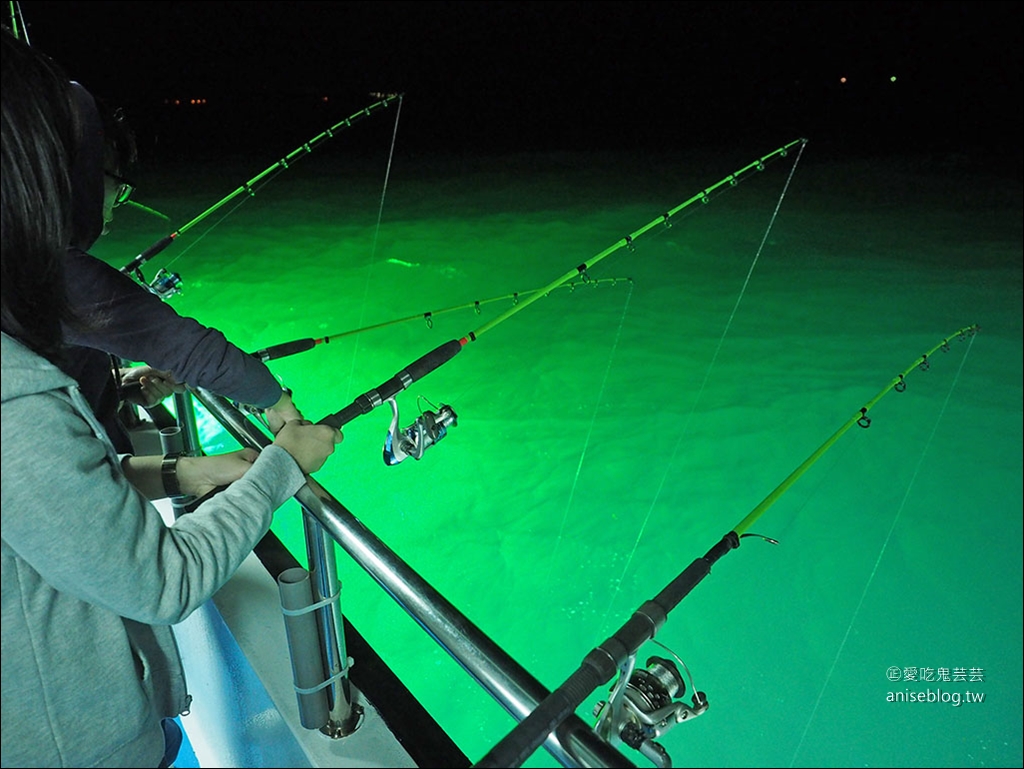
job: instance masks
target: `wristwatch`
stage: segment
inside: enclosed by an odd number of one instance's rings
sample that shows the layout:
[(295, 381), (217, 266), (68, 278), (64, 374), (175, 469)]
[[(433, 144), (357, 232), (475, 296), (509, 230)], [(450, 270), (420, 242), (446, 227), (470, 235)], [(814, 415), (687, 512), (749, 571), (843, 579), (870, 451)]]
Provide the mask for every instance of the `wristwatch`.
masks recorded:
[(180, 453), (176, 452), (165, 454), (161, 463), (161, 477), (165, 494), (169, 497), (178, 497), (183, 495), (179, 482), (177, 474), (177, 465), (180, 458)]

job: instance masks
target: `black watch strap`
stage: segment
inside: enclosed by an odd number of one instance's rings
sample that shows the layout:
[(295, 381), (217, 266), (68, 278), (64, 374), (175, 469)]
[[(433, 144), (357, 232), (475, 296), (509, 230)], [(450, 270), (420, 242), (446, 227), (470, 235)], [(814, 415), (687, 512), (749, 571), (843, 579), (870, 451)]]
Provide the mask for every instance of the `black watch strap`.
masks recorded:
[(165, 493), (169, 497), (177, 497), (182, 496), (182, 492), (177, 475), (177, 465), (180, 458), (180, 453), (175, 452), (164, 455), (161, 465), (161, 477)]

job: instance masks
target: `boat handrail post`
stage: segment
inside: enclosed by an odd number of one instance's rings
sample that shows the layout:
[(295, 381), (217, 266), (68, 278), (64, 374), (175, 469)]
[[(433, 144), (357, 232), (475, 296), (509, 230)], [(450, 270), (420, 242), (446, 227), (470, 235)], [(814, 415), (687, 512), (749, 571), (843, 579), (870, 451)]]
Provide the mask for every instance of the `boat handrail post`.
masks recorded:
[[(313, 478), (309, 477), (306, 484), (294, 495), (306, 514), (304, 519), (313, 517), (328, 538), (339, 546), (451, 656), (516, 720), (524, 720), (550, 693), (544, 686), (477, 627), (395, 553)], [(587, 725), (577, 714), (571, 714), (544, 741), (544, 747), (564, 767), (636, 767), (629, 759)], [(201, 403), (243, 446), (261, 449), (270, 443), (269, 439), (224, 398), (201, 388), (194, 390)], [(330, 571), (335, 574), (332, 560)]]
[[(362, 708), (353, 702), (340, 604), (340, 582), (337, 577), (334, 541), (306, 506), (302, 504), (304, 529), (310, 578), (311, 601), (317, 607), (312, 613), (316, 619), (318, 640), (317, 651), (323, 673), (322, 688), (327, 698), (327, 724), (310, 726), (333, 738), (345, 737), (354, 732), (361, 722)], [(175, 406), (186, 450), (198, 455), (201, 451), (192, 398), (194, 393), (228, 432), (243, 445), (261, 450), (273, 442), (239, 410), (223, 399), (199, 388), (175, 395)], [(295, 672), (295, 654), (309, 654), (309, 649), (296, 650), (289, 635), (289, 651)], [(302, 709), (303, 695), (296, 681), (296, 692)], [(305, 727), (308, 718), (316, 718), (307, 714), (302, 720)]]
[(362, 707), (353, 703), (349, 674), (350, 661), (347, 655), (341, 607), (341, 584), (337, 574), (334, 541), (307, 507), (303, 505), (303, 521), (313, 605), (320, 604), (315, 613), (319, 635), (319, 647), (327, 698), (328, 722), (320, 730), (332, 738), (343, 738), (354, 732), (361, 722)]

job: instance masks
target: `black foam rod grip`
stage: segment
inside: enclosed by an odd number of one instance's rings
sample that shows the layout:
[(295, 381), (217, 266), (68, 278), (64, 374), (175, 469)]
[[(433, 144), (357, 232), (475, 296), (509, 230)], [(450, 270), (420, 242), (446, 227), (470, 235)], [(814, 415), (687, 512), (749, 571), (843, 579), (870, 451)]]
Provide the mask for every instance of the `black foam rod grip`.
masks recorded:
[(170, 235), (163, 238), (152, 245), (134, 258), (131, 262), (120, 270), (125, 274), (133, 272), (150, 259), (165, 249), (174, 241), (174, 235)]
[(450, 340), (410, 364), (404, 371), (408, 373), (412, 381), (416, 381), (453, 358), (462, 348), (461, 340)]
[(271, 346), (252, 353), (252, 355), (264, 362), (277, 359), (312, 349), (316, 346), (316, 341), (312, 338), (303, 339)]
[(319, 424), (326, 424), (339, 429), (356, 417), (366, 413), (385, 402), (399, 392), (453, 358), (462, 348), (462, 342), (458, 340), (450, 340), (424, 355), (378, 387), (359, 396), (350, 404), (343, 409), (320, 420)]

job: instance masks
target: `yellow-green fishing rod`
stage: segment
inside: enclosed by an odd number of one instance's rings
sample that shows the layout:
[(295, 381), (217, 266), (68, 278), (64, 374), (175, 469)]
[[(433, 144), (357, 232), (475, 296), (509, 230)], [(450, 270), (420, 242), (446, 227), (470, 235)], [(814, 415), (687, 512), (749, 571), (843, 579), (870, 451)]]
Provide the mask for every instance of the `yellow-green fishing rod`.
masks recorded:
[[(599, 646), (588, 653), (580, 667), (541, 703), (473, 767), (478, 769), (520, 766), (561, 722), (574, 712), (594, 690), (611, 680), (631, 656), (653, 637), (668, 619), (668, 615), (710, 571), (713, 564), (731, 550), (739, 547), (741, 536), (758, 536), (746, 530), (812, 465), (854, 424), (870, 426), (869, 410), (890, 391), (904, 391), (906, 376), (915, 368), (928, 369), (930, 356), (938, 349), (949, 350), (949, 341), (954, 335), (962, 339), (977, 332), (978, 325), (961, 329), (935, 346), (897, 376), (826, 441), (759, 505), (702, 557), (695, 560), (654, 598), (644, 603), (620, 629)], [(706, 708), (708, 702), (701, 692), (695, 692), (693, 701), (696, 709)]]
[(741, 538), (754, 522), (772, 505), (845, 433), (856, 423), (865, 428), (870, 426), (869, 410), (887, 394), (892, 391), (902, 392), (905, 388), (905, 379), (914, 368), (925, 370), (930, 366), (930, 356), (940, 349), (949, 350), (949, 339), (956, 337), (963, 339), (979, 331), (979, 326), (975, 324), (961, 329), (951, 336), (943, 340), (919, 358), (905, 370), (897, 375), (888, 385), (869, 401), (817, 449), (739, 523), (733, 530)]
[(632, 249), (637, 239), (654, 228), (671, 226), (671, 218), (696, 202), (709, 203), (712, 193), (724, 187), (733, 187), (754, 171), (763, 171), (770, 160), (787, 156), (790, 150), (798, 145), (803, 146), (807, 140), (801, 138), (790, 142), (734, 172), (648, 223), (532, 294), (499, 315), (460, 339), (453, 339), (435, 348), (377, 387), (359, 396), (350, 404), (341, 410), (324, 418), (319, 422), (338, 428), (390, 400), (396, 394), (454, 357), (467, 344), (561, 286), (576, 278), (587, 279), (587, 270), (611, 254), (623, 248)]
[[(530, 296), (545, 289), (535, 289), (524, 292), (515, 292), (487, 299), (469, 302), (437, 310), (430, 311), (378, 323), (319, 338), (305, 338), (272, 346), (250, 353), (265, 362), (309, 350), (320, 344), (326, 344), (341, 338), (423, 318), (428, 328), (433, 328), (433, 317), (460, 310), (473, 309), (479, 314), (481, 306), (495, 302), (512, 300), (514, 306), (525, 296)], [(582, 284), (592, 288), (604, 284), (632, 283), (632, 279), (628, 277), (607, 278), (583, 280), (579, 282), (564, 284), (559, 287), (573, 290)]]
[[(654, 228), (670, 226), (672, 217), (697, 202), (709, 203), (712, 195), (721, 188), (735, 186), (753, 171), (763, 171), (767, 163), (774, 159), (785, 157), (793, 147), (805, 144), (807, 140), (801, 137), (750, 163), (700, 192), (617, 242), (553, 281), (544, 287), (520, 294), (511, 294), (484, 301), (489, 302), (512, 298), (515, 302), (509, 309), (482, 325), (458, 342), (460, 347), (468, 341), (474, 341), (486, 332), (551, 292), (570, 283), (574, 279), (579, 278), (584, 282), (595, 284), (602, 281), (589, 278), (586, 271), (608, 256), (623, 248), (632, 248), (637, 239)], [(310, 349), (317, 344), (329, 342), (333, 338), (360, 333), (369, 330), (422, 317), (429, 319), (430, 313), (424, 313), (353, 330), (320, 339), (306, 339), (282, 344), (252, 353), (264, 361)], [(476, 302), (432, 312), (434, 315), (480, 305), (486, 302)]]
[(671, 226), (671, 218), (696, 202), (709, 203), (711, 194), (723, 187), (734, 186), (752, 171), (763, 171), (769, 161), (775, 158), (786, 157), (790, 149), (797, 145), (803, 145), (808, 141), (802, 138), (790, 142), (765, 156), (754, 161), (709, 187), (632, 233), (627, 235), (611, 246), (550, 283), (547, 287), (468, 334), (468, 339), (472, 341), (531, 304), (555, 288), (572, 279), (585, 274), (587, 270), (611, 254), (623, 248), (633, 248), (634, 241), (655, 227), (664, 226)]
[(28, 29), (23, 16), (20, 2), (16, 0), (9, 1), (9, 8), (10, 28), (12, 33), (15, 38), (23, 40), (26, 44), (31, 45), (28, 35)]
[(254, 197), (259, 186), (275, 173), (286, 169), (300, 157), (311, 153), (315, 147), (324, 141), (335, 136), (337, 132), (350, 127), (365, 118), (388, 107), (395, 101), (401, 101), (403, 94), (388, 94), (379, 101), (372, 104), (331, 126), (249, 180), (174, 232), (158, 241), (137, 256), (119, 270), (123, 273), (133, 275), (145, 286), (146, 282), (141, 273), (141, 265), (162, 251), (184, 233), (236, 198), (244, 194)]

